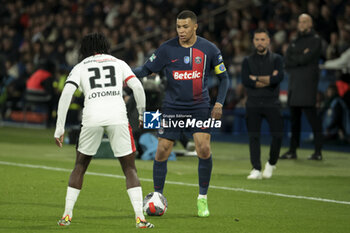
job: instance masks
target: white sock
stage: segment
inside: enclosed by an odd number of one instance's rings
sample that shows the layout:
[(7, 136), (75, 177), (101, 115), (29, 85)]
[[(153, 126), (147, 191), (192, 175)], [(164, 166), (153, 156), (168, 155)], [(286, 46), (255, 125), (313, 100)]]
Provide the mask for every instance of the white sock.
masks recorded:
[(71, 219), (73, 215), (73, 209), (76, 201), (79, 195), (80, 191), (79, 189), (73, 188), (68, 186), (67, 191), (66, 197), (65, 210), (63, 216), (64, 218), (67, 215), (69, 215)]
[(142, 190), (141, 186), (137, 187), (134, 187), (127, 190), (129, 197), (135, 213), (135, 218), (136, 220), (138, 216), (141, 220), (145, 219), (143, 212), (143, 201)]
[(203, 195), (199, 194), (198, 197), (198, 199), (204, 198), (207, 199), (207, 195)]

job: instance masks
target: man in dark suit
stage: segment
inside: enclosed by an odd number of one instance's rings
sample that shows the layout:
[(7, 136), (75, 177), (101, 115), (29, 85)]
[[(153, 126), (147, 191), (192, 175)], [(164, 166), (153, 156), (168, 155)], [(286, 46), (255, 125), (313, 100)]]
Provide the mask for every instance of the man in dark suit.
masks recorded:
[(318, 117), (315, 105), (319, 78), (319, 72), (318, 65), (321, 49), (321, 41), (320, 36), (316, 35), (312, 27), (313, 26), (312, 19), (308, 14), (301, 14), (298, 19), (298, 35), (296, 39), (292, 41), (287, 50), (285, 58), (285, 63), (286, 69), (289, 74), (288, 103), (290, 107), (291, 117), (291, 131), (292, 133), (289, 150), (280, 157), (280, 159), (296, 159), (297, 157), (296, 150), (300, 142), (301, 118), (301, 113), (304, 112), (312, 128), (314, 136), (315, 152), (308, 158), (312, 160), (322, 160), (322, 156), (321, 152), (322, 146), (322, 134), (321, 119)]
[[(270, 39), (267, 29), (257, 29), (254, 33), (253, 41), (255, 49), (252, 54), (245, 58), (242, 64), (242, 82), (246, 88), (248, 97), (246, 105), (246, 120), (249, 137), (250, 160), (253, 168), (246, 179), (252, 179), (271, 178), (273, 172), (276, 168), (277, 161), (279, 156), (283, 134), (283, 120), (280, 112), (279, 91), (279, 85), (282, 80), (284, 75), (283, 68), (283, 61), (281, 56), (269, 51)], [(261, 170), (260, 132), (262, 121), (265, 117), (269, 125), (272, 138), (270, 149), (269, 158), (265, 165), (265, 169), (262, 173)]]

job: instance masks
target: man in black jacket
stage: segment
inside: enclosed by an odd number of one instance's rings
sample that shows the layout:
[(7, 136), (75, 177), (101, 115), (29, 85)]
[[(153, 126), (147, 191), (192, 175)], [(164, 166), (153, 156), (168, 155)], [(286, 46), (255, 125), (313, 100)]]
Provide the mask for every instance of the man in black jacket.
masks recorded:
[[(267, 31), (263, 29), (259, 29), (255, 31), (253, 41), (255, 49), (253, 54), (245, 58), (242, 64), (242, 81), (247, 90), (248, 97), (246, 105), (246, 119), (249, 136), (250, 158), (253, 168), (247, 178), (252, 179), (271, 178), (274, 168), (275, 170), (280, 151), (283, 133), (283, 122), (280, 111), (279, 92), (279, 84), (283, 78), (283, 62), (281, 56), (269, 51), (270, 38)], [(260, 147), (260, 130), (263, 117), (269, 124), (272, 140), (270, 150), (270, 157), (265, 166), (264, 172), (261, 174)]]
[(282, 159), (297, 159), (296, 149), (299, 145), (300, 141), (301, 119), (301, 113), (304, 112), (312, 128), (314, 136), (315, 152), (308, 158), (312, 160), (322, 160), (321, 150), (322, 144), (322, 132), (321, 119), (318, 117), (316, 107), (316, 99), (319, 76), (318, 64), (321, 50), (321, 40), (319, 36), (315, 34), (312, 28), (312, 20), (310, 16), (306, 14), (301, 14), (298, 19), (298, 36), (289, 46), (286, 53), (285, 62), (286, 69), (289, 74), (288, 103), (290, 107), (291, 119), (291, 131), (292, 133), (289, 150), (280, 157)]

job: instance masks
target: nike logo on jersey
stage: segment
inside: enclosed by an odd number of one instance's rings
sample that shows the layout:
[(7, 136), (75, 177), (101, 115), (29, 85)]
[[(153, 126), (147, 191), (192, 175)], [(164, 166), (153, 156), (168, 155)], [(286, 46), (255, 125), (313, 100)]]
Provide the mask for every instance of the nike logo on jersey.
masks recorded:
[(171, 60), (172, 63), (176, 62), (178, 59), (173, 59), (175, 60)]

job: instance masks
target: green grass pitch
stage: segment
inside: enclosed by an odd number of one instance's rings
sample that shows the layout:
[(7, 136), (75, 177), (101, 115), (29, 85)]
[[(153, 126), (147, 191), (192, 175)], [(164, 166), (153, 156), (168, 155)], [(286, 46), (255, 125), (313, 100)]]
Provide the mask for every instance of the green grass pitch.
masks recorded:
[[(213, 232), (262, 233), (346, 233), (350, 232), (350, 155), (346, 153), (323, 151), (324, 161), (309, 161), (305, 159), (313, 152), (309, 150), (298, 150), (298, 161), (279, 161), (273, 177), (269, 180), (252, 181), (245, 179), (250, 170), (248, 145), (242, 144), (212, 142), (213, 158), (213, 172), (208, 197), (209, 207), (211, 214), (209, 218), (198, 218), (196, 214), (197, 180), (197, 157), (179, 157), (177, 162), (168, 162), (168, 172), (164, 195), (168, 201), (168, 211), (163, 217), (146, 217), (155, 225), (155, 229), (136, 229), (132, 208), (127, 195), (124, 178), (117, 178), (123, 175), (118, 161), (113, 159), (93, 159), (84, 180), (83, 189), (76, 204), (72, 224), (68, 227), (57, 226), (57, 221), (63, 213), (67, 183), (75, 158), (75, 147), (68, 144), (59, 149), (54, 143), (52, 130), (41, 130), (0, 127), (0, 231), (5, 233), (30, 232), (34, 233), (65, 232), (83, 233), (88, 232), (137, 232), (141, 231), (160, 232), (174, 232), (209, 233)], [(152, 191), (152, 161), (137, 161), (138, 174), (141, 179), (144, 195)], [(269, 147), (262, 146), (262, 163), (265, 164)]]

